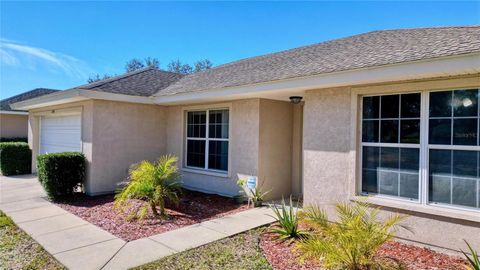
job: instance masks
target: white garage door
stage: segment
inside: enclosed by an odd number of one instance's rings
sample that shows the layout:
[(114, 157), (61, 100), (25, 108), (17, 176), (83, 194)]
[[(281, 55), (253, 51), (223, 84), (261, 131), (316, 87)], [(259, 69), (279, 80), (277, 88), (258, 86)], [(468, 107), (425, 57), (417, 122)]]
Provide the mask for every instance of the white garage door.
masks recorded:
[(65, 152), (70, 151), (81, 152), (81, 119), (80, 115), (71, 115), (67, 116), (42, 117), (40, 123), (40, 154), (59, 152)]

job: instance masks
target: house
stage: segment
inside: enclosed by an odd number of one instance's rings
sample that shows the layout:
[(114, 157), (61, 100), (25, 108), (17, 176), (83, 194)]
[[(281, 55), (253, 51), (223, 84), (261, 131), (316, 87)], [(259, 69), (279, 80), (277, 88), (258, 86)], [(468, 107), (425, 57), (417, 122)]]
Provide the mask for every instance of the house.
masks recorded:
[(480, 26), (465, 27), (445, 27), (376, 31), (225, 64), (206, 71), (185, 76), (152, 69), (147, 69), (15, 104), (15, 108), (29, 111), (29, 142), (35, 155), (51, 151), (75, 150), (84, 152), (89, 163), (86, 187), (88, 193), (94, 195), (112, 191), (125, 178), (129, 165), (142, 159), (153, 159), (166, 152), (179, 156), (185, 187), (231, 196), (237, 194), (236, 179), (255, 175), (263, 189), (272, 189), (271, 198), (293, 195), (302, 196), (306, 204), (316, 203), (328, 208), (337, 201), (364, 200), (367, 196), (370, 203), (383, 207), (382, 214), (397, 212), (410, 214), (407, 223), (415, 232), (399, 231), (399, 237), (429, 245), (458, 250), (465, 247), (462, 238), (480, 249), (480, 144), (479, 140)]
[(37, 88), (32, 90), (31, 90), (9, 98), (4, 99), (0, 101), (0, 138), (27, 138), (28, 132), (28, 111), (21, 111), (13, 110), (10, 105), (11, 104), (33, 98), (59, 91), (59, 90), (50, 89), (42, 88)]

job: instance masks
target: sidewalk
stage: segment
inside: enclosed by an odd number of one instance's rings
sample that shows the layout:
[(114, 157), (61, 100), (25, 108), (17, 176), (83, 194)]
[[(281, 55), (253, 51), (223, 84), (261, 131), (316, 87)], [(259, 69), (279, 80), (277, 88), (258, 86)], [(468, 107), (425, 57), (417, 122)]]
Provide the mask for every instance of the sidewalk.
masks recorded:
[(45, 194), (35, 176), (9, 177), (0, 176), (0, 209), (13, 219), (16, 224), (40, 244), (60, 262), (70, 269), (126, 269), (153, 261), (188, 249), (197, 247), (273, 222), (271, 209), (265, 208), (256, 208), (220, 218), (207, 221), (149, 237), (127, 242), (92, 224), (58, 207), (44, 199)]

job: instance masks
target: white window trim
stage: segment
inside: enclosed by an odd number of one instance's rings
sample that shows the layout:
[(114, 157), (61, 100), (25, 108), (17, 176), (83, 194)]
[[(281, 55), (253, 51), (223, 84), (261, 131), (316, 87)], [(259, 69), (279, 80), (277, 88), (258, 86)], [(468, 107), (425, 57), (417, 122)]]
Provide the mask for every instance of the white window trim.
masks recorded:
[[(183, 108), (183, 119), (184, 117), (183, 132), (184, 136), (182, 154), (183, 155), (182, 162), (182, 171), (190, 173), (202, 174), (212, 176), (227, 178), (231, 176), (231, 155), (232, 146), (231, 148), (232, 134), (232, 112), (230, 102), (225, 104), (208, 105), (204, 105), (192, 106)], [(228, 160), (227, 171), (211, 169), (208, 168), (208, 159), (209, 141), (228, 141)], [(229, 126), (229, 138), (208, 138), (209, 126), (209, 111), (213, 111), (215, 110), (228, 110), (229, 114), (228, 122)], [(189, 166), (187, 166), (187, 144), (188, 140), (202, 140), (206, 141), (205, 146), (205, 166), (204, 168)], [(192, 137), (187, 137), (188, 112), (193, 112), (196, 111), (206, 111), (206, 133), (204, 138)]]
[[(423, 209), (432, 209), (433, 212), (436, 209), (446, 209), (457, 210), (468, 213), (478, 213), (480, 210), (472, 207), (447, 204), (429, 202), (429, 196), (428, 192), (429, 188), (429, 149), (457, 150), (480, 151), (480, 146), (450, 145), (428, 145), (429, 121), (429, 93), (441, 91), (453, 91), (458, 90), (479, 89), (479, 87), (461, 87), (457, 88), (433, 90), (408, 91), (385, 93), (371, 93), (365, 94), (357, 93), (358, 107), (358, 111), (359, 116), (357, 121), (358, 125), (358, 135), (357, 142), (358, 156), (357, 154), (358, 164), (357, 177), (358, 181), (356, 193), (362, 196), (368, 196), (373, 198), (373, 202), (377, 201), (386, 206), (390, 200), (395, 208), (395, 201), (412, 205), (417, 210), (416, 204)], [(363, 101), (363, 97), (403, 94), (411, 94), (414, 93), (421, 93), (420, 130), (420, 144), (384, 143), (370, 143), (362, 141)], [(414, 200), (393, 196), (378, 194), (367, 194), (362, 192), (363, 146), (391, 147), (406, 148), (420, 148), (419, 167), (419, 200)], [(477, 191), (477, 205), (480, 203), (480, 195)], [(480, 180), (477, 180), (477, 189), (480, 184)], [(480, 113), (480, 103), (478, 109)]]

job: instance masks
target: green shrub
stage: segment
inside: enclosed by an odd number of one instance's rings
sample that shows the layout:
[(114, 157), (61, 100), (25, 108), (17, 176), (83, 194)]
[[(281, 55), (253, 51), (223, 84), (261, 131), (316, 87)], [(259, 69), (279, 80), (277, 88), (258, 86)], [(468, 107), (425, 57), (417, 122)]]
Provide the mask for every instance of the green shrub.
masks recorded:
[(2, 142), (0, 145), (0, 170), (2, 174), (6, 176), (11, 175), (26, 174), (31, 173), (31, 163), (32, 153), (30, 149), (28, 144), (23, 142)]
[(8, 137), (2, 137), (1, 139), (0, 137), (0, 142), (23, 142), (28, 143), (28, 138), (24, 137), (12, 137), (6, 138)]
[(63, 197), (72, 195), (77, 187), (81, 187), (84, 181), (85, 175), (85, 166), (86, 162), (83, 154), (76, 152), (65, 152), (61, 153), (54, 153), (37, 156), (37, 165), (38, 177), (47, 194), (50, 199), (56, 200)]
[(297, 246), (302, 258), (311, 258), (322, 262), (325, 268), (330, 269), (346, 269), (353, 270), (402, 268), (397, 262), (392, 260), (388, 261), (387, 258), (378, 258), (375, 256), (378, 249), (386, 242), (392, 239), (395, 234), (395, 230), (399, 223), (407, 217), (397, 214), (393, 214), (383, 220), (379, 218), (380, 210), (365, 203), (340, 203), (336, 205), (336, 211), (338, 218), (337, 222), (329, 222), (326, 212), (315, 206), (307, 206), (301, 214), (301, 222), (310, 227), (309, 237), (301, 241)]

